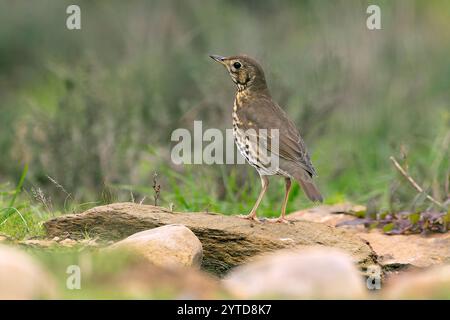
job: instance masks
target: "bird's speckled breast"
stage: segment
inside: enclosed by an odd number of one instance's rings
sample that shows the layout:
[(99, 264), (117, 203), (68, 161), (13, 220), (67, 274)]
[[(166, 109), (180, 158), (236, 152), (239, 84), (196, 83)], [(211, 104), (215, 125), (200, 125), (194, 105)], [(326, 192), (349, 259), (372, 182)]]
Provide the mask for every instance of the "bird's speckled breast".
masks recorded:
[(249, 155), (249, 147), (248, 138), (245, 134), (243, 129), (242, 128), (242, 122), (239, 118), (237, 110), (241, 107), (239, 103), (238, 98), (236, 97), (233, 108), (232, 118), (233, 122), (233, 134), (237, 147), (240, 152), (247, 160), (250, 164), (251, 164), (248, 157)]
[[(239, 151), (249, 164), (253, 166), (260, 174), (271, 175), (278, 174), (278, 172), (273, 172), (273, 170), (269, 170), (259, 159), (263, 154), (260, 154), (258, 151), (259, 146), (252, 141), (246, 133), (243, 124), (244, 119), (239, 119), (239, 109), (247, 107), (245, 105), (250, 97), (245, 91), (237, 93), (234, 103), (232, 116), (233, 122), (233, 133), (236, 145)], [(247, 122), (246, 127), (251, 127), (251, 124)]]

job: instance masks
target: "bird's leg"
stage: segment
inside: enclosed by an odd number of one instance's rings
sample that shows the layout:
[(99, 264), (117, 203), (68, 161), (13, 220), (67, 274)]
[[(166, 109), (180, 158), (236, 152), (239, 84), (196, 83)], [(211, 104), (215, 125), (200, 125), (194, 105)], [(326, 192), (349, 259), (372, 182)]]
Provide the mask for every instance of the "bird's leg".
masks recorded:
[(285, 194), (280, 220), (281, 218), (281, 222), (286, 221), (285, 217), (286, 213), (286, 209), (290, 191), (291, 189), (291, 180), (288, 176), (286, 179), (285, 177)]
[(240, 216), (239, 217), (247, 219), (259, 221), (256, 216), (256, 211), (264, 195), (267, 190), (269, 183), (268, 177), (265, 175), (261, 175), (261, 182), (262, 188), (257, 200), (254, 206), (251, 211), (248, 215)]
[(285, 219), (286, 209), (289, 196), (289, 194), (291, 187), (291, 179), (288, 177), (286, 177), (285, 180), (285, 195), (282, 207), (281, 216), (278, 218), (272, 219), (268, 219), (269, 222), (284, 223), (289, 223), (289, 221)]

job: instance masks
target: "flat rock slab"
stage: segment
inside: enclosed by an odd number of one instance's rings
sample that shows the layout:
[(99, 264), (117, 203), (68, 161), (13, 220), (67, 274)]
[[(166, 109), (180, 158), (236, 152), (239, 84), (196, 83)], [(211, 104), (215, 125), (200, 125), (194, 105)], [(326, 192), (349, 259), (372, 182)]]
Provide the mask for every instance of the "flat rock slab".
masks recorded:
[(307, 221), (295, 221), (290, 224), (274, 224), (266, 222), (260, 223), (241, 219), (237, 217), (211, 213), (199, 213), (171, 212), (164, 208), (154, 206), (131, 203), (119, 203), (92, 208), (82, 213), (66, 215), (49, 220), (44, 224), (48, 237), (72, 238), (76, 240), (85, 239), (87, 235), (102, 240), (120, 240), (134, 233), (170, 224), (182, 224), (191, 230), (200, 240), (203, 246), (203, 268), (218, 275), (222, 275), (232, 268), (249, 261), (255, 256), (278, 249), (319, 245), (343, 249), (351, 255), (360, 268), (364, 271), (369, 265), (376, 264), (376, 255), (366, 242), (352, 233), (323, 224)]
[[(379, 229), (368, 230), (362, 225), (342, 225), (339, 229), (344, 229), (349, 232), (351, 232), (368, 242), (378, 257), (378, 262), (385, 272), (398, 271), (411, 267), (416, 268), (425, 268), (441, 264), (450, 263), (450, 232), (444, 233), (436, 233), (425, 236), (420, 234), (398, 235), (389, 235), (385, 234)], [(333, 227), (342, 222), (352, 220), (357, 218), (352, 214), (359, 211), (363, 211), (365, 207), (349, 204), (343, 204), (330, 206), (325, 205), (297, 212), (287, 216), (293, 220), (319, 222), (329, 225)]]
[(406, 235), (387, 235), (377, 230), (364, 233), (357, 233), (361, 238), (369, 242), (371, 246), (377, 254), (379, 258), (379, 262), (385, 271), (393, 271), (404, 268), (410, 267), (425, 268), (440, 264), (450, 263), (450, 233), (442, 234), (434, 234), (427, 236), (423, 236), (418, 234)]

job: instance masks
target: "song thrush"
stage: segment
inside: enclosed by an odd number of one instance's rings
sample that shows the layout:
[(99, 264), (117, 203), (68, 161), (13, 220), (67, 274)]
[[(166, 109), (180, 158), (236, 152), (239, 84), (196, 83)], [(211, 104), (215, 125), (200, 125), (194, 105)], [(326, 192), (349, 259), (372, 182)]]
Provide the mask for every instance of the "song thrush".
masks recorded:
[[(249, 164), (256, 168), (261, 178), (262, 188), (257, 200), (250, 213), (244, 217), (248, 219), (257, 220), (256, 211), (267, 189), (269, 182), (267, 175), (279, 175), (285, 177), (285, 194), (280, 217), (276, 219), (270, 219), (271, 222), (288, 222), (285, 218), (287, 201), (291, 187), (291, 178), (299, 182), (304, 192), (310, 200), (322, 202), (322, 196), (312, 180), (316, 173), (304, 142), (295, 126), (284, 111), (272, 99), (267, 86), (263, 69), (257, 61), (245, 55), (225, 57), (211, 54), (211, 58), (225, 66), (237, 88), (232, 115), (233, 123), (233, 132), (236, 145)], [(275, 155), (277, 160), (275, 168), (270, 162)], [(272, 159), (268, 156), (270, 152)]]

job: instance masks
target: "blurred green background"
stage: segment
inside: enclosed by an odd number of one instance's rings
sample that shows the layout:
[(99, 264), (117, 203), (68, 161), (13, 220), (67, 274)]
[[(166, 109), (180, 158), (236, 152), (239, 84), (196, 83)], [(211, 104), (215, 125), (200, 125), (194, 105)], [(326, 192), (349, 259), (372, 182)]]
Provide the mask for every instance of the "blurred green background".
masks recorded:
[[(153, 202), (153, 176), (156, 171), (161, 189), (159, 204), (181, 210), (210, 210), (229, 214), (249, 212), (261, 187), (255, 170), (247, 165), (197, 165), (175, 166), (170, 162), (171, 132), (177, 128), (192, 128), (194, 120), (203, 120), (203, 128), (231, 128), (231, 111), (235, 89), (226, 72), (210, 60), (208, 54), (230, 55), (244, 53), (256, 57), (262, 64), (273, 96), (297, 124), (312, 154), (313, 162), (319, 174), (318, 183), (328, 203), (350, 200), (365, 203), (376, 200), (380, 209), (389, 207), (406, 208), (417, 205), (416, 193), (399, 177), (388, 158), (393, 155), (407, 165), (411, 174), (437, 198), (444, 201), (449, 164), (446, 142), (450, 125), (450, 1), (376, 1), (381, 8), (383, 30), (369, 31), (366, 26), (368, 1), (115, 1), (75, 1), (81, 8), (82, 30), (69, 31), (66, 27), (66, 7), (74, 1), (0, 1), (0, 207), (15, 206), (28, 221), (61, 212), (79, 211), (92, 205), (116, 201)], [(273, 178), (269, 193), (261, 205), (260, 214), (275, 216), (279, 214), (283, 192), (283, 179)], [(311, 205), (296, 185), (291, 195), (288, 210), (293, 211)], [(26, 163), (29, 167), (19, 205), (9, 200)]]

